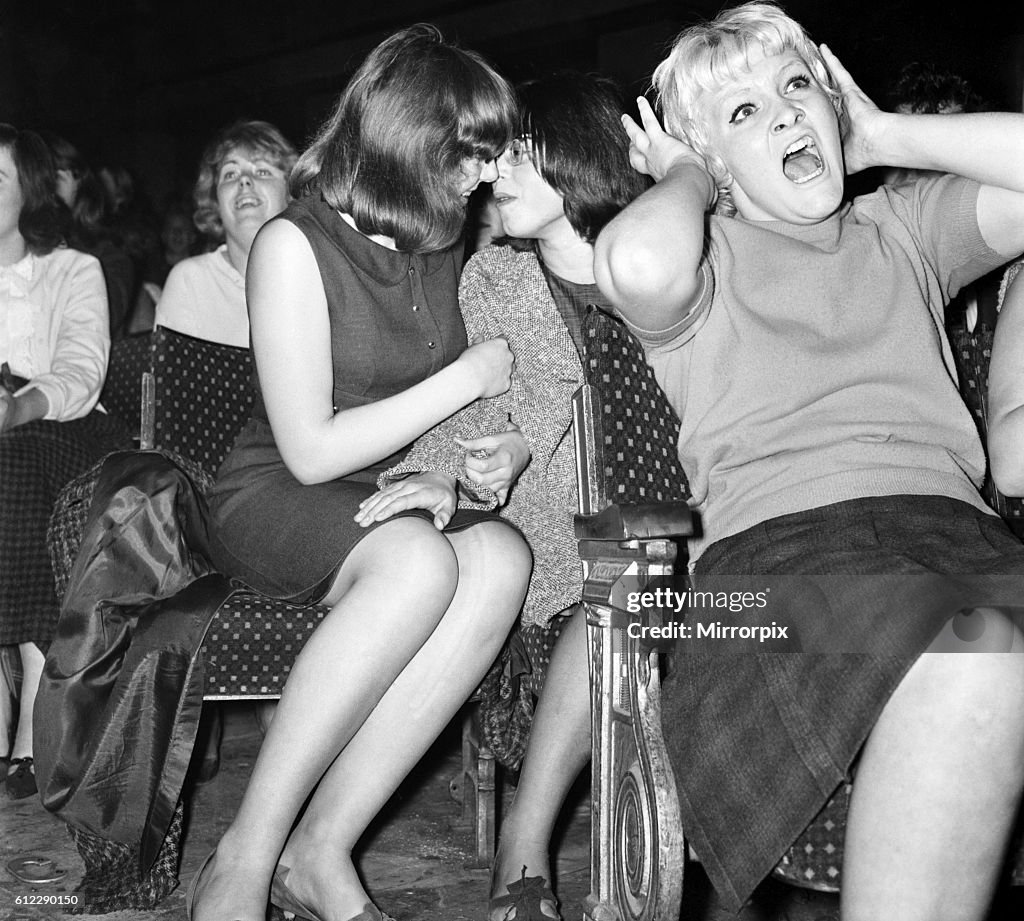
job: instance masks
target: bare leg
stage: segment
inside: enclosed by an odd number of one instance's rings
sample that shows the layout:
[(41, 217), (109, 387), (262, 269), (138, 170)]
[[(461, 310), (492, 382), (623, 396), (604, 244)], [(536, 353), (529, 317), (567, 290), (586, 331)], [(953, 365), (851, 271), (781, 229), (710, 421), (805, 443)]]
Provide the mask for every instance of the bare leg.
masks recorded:
[[(321, 909), (323, 918), (344, 921), (358, 914), (368, 900), (352, 865), (351, 850), (363, 830), (475, 686), (498, 650), (522, 601), (529, 574), (529, 552), (519, 537), (500, 524), (483, 524), (461, 533), (441, 536), (427, 521), (400, 518), (366, 536), (346, 561), (328, 598), (338, 603), (304, 648), (288, 681), (236, 819), (219, 843), (215, 865), (204, 875), (197, 921), (263, 917), (272, 873), (278, 860), (293, 869), (287, 882), (298, 897)], [(317, 788), (283, 855), (282, 850), (307, 795)]]
[(866, 744), (855, 781), (846, 838), (841, 909), (843, 921), (877, 921), (884, 918), (905, 921), (970, 921), (985, 918), (1024, 785), (1024, 656), (1018, 652), (964, 653), (937, 652), (924, 654), (909, 671), (883, 711)]
[[(525, 865), (527, 876), (539, 876), (551, 881), (550, 846), (552, 833), (567, 793), (591, 755), (590, 693), (585, 615), (579, 611), (569, 619), (556, 644), (535, 714), (514, 801), (501, 826), (500, 843), (492, 876), (491, 897), (505, 895), (507, 885), (520, 879)], [(514, 908), (495, 911), (491, 921), (515, 918)], [(542, 901), (541, 910), (556, 918), (555, 906)]]
[(33, 741), (32, 722), (34, 706), (45, 658), (38, 646), (31, 642), (19, 643), (23, 674), (20, 693), (19, 714), (17, 730), (11, 753), (12, 758), (31, 757), (33, 752)]
[[(10, 755), (15, 718), (14, 707), (16, 696), (16, 689), (8, 685), (6, 663), (0, 660), (0, 757), (6, 758)], [(0, 649), (0, 656), (5, 656), (9, 653), (14, 655), (15, 646), (5, 646)]]

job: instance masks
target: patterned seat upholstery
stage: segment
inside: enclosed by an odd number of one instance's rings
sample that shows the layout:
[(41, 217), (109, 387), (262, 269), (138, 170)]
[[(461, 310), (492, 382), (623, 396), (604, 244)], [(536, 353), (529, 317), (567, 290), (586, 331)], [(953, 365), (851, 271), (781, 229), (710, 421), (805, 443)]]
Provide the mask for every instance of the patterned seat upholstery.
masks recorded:
[[(154, 445), (194, 462), (208, 475), (210, 483), (251, 413), (254, 398), (251, 380), (254, 370), (250, 350), (199, 339), (159, 327), (154, 331), (152, 351), (153, 398), (152, 419)], [(278, 698), (294, 660), (328, 609), (321, 606), (295, 606), (246, 590), (239, 590), (225, 602), (212, 622), (202, 648), (206, 679), (205, 699)]]
[(100, 398), (101, 405), (110, 413), (119, 416), (129, 431), (136, 430), (140, 416), (142, 401), (141, 381), (143, 372), (150, 370), (152, 346), (151, 334), (118, 340), (112, 343), (106, 379)]

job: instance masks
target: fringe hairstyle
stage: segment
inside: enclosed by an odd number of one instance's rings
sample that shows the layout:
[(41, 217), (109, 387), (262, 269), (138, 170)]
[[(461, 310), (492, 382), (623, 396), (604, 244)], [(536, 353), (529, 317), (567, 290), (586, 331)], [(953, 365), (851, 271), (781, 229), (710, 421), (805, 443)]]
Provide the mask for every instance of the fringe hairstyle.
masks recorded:
[(446, 42), (436, 27), (423, 23), (395, 33), (375, 48), (357, 70), (308, 150), (301, 156), (292, 175), (292, 195), (321, 194), (330, 206), (352, 216), (360, 232), (391, 237), (399, 250), (416, 253), (439, 251), (452, 246), (463, 232), (467, 203), (459, 190), (463, 161), (468, 158), (493, 159), (506, 147), (512, 135), (516, 109), (511, 88), (479, 55)]
[(209, 143), (201, 156), (198, 176), (193, 193), (195, 208), (193, 219), (196, 226), (201, 232), (216, 240), (223, 240), (224, 230), (219, 212), (217, 194), (217, 180), (223, 161), (233, 150), (241, 150), (253, 155), (260, 155), (283, 171), (287, 179), (297, 159), (297, 152), (276, 126), (266, 121), (254, 120), (237, 120), (220, 130)]
[(648, 187), (650, 180), (632, 168), (629, 162), (629, 140), (622, 128), (620, 117), (624, 108), (620, 92), (612, 80), (571, 71), (561, 71), (546, 77), (529, 81), (518, 87), (521, 133), (531, 139), (533, 164), (543, 180), (563, 196), (565, 213), (572, 227), (581, 238), (592, 244), (608, 221)]
[(739, 77), (750, 65), (751, 53), (760, 52), (769, 57), (791, 50), (803, 59), (813, 77), (831, 99), (843, 129), (845, 118), (841, 96), (817, 46), (802, 27), (775, 4), (768, 2), (749, 2), (722, 12), (714, 19), (686, 28), (677, 36), (668, 57), (655, 68), (653, 83), (667, 130), (688, 143), (704, 159), (718, 190), (717, 212), (731, 215), (736, 211), (729, 194), (733, 180), (724, 163), (710, 146), (706, 120), (700, 104), (702, 94), (716, 91)]

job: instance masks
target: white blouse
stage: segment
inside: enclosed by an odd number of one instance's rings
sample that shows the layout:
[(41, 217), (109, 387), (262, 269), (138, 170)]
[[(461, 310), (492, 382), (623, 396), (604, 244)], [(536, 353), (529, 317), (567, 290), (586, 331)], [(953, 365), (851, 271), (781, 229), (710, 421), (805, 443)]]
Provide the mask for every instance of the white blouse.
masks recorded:
[(178, 331), (197, 338), (249, 349), (250, 335), (245, 293), (245, 279), (228, 261), (226, 244), (222, 244), (217, 250), (183, 260), (172, 268), (156, 307), (155, 325)]
[(96, 406), (105, 377), (110, 349), (108, 303), (104, 278), (98, 259), (74, 250), (61, 248), (44, 256), (28, 255), (17, 263), (0, 268), (0, 362), (7, 361), (13, 374), (30, 380), (15, 396), (34, 388), (42, 392), (49, 403), (45, 419), (63, 421), (84, 417)]

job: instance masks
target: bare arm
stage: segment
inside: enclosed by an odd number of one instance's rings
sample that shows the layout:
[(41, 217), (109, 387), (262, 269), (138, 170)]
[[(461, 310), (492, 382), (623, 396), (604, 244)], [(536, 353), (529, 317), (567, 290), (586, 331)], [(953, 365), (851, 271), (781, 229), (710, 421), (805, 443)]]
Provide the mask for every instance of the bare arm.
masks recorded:
[(303, 483), (323, 482), (359, 470), (412, 442), (416, 437), (474, 399), (503, 392), (508, 386), (513, 358), (504, 340), (493, 340), (473, 346), (450, 365), (408, 390), (374, 403), (335, 413), (333, 407), (333, 371), (327, 303), (315, 257), (304, 235), (291, 223), (277, 220), (262, 228), (252, 248), (247, 277), (247, 294), (255, 358), (271, 426), (286, 466)]
[(622, 122), (630, 138), (630, 160), (635, 169), (653, 177), (657, 183), (622, 211), (603, 229), (595, 245), (595, 275), (598, 285), (623, 316), (642, 329), (665, 330), (684, 317), (701, 292), (700, 264), (704, 245), (704, 216), (715, 200), (715, 186), (701, 159), (688, 145), (663, 131), (647, 100), (638, 98), (642, 127), (625, 115)]
[(849, 127), (844, 142), (847, 171), (851, 173), (873, 166), (887, 166), (955, 173), (982, 183), (977, 206), (978, 224), (985, 242), (995, 251), (1010, 258), (1024, 251), (1024, 115), (1013, 113), (981, 113), (934, 115), (910, 115), (882, 112), (863, 93), (843, 66), (825, 45), (821, 47), (823, 57), (836, 79), (848, 113)]
[(997, 324), (991, 359), (989, 381), (989, 416), (987, 444), (992, 477), (998, 489), (1008, 496), (1024, 496), (1024, 271), (1020, 271), (1007, 288)]

